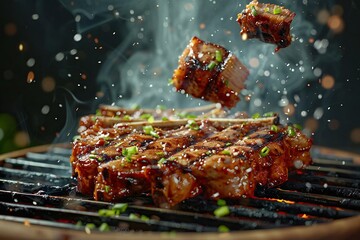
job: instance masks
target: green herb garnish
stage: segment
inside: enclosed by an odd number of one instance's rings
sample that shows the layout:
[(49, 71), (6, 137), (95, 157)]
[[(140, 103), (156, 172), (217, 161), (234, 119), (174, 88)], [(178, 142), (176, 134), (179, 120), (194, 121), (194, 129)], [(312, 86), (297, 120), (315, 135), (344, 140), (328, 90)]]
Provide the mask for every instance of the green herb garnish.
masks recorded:
[(220, 225), (218, 228), (218, 232), (222, 232), (223, 233), (231, 231), (230, 230), (227, 226), (223, 225)]
[(144, 133), (148, 135), (150, 135), (156, 138), (157, 138), (161, 137), (155, 132), (154, 128), (150, 125), (148, 126), (144, 126), (143, 129)]
[(258, 14), (256, 9), (255, 6), (251, 6), (251, 13), (253, 16), (257, 16)]
[(130, 146), (132, 147), (123, 148), (122, 151), (122, 155), (127, 158), (128, 161), (131, 161), (132, 154), (133, 155), (137, 153), (138, 153), (138, 149), (137, 146)]
[(271, 125), (270, 130), (276, 132), (278, 132), (278, 127), (275, 125)]
[(131, 107), (132, 110), (139, 110), (140, 109), (140, 105), (138, 104), (133, 104)]
[(167, 160), (168, 159), (162, 158), (158, 161), (159, 166), (160, 165), (164, 164)]
[(216, 61), (220, 63), (220, 61), (221, 63), (223, 59), (222, 52), (218, 50), (216, 50), (215, 53), (215, 57)]
[(212, 71), (217, 64), (215, 61), (211, 61), (207, 66), (207, 69), (211, 71)]
[(264, 113), (263, 116), (264, 117), (270, 117), (274, 116), (274, 112), (266, 112), (268, 113)]
[(220, 200), (217, 200), (217, 205), (220, 206), (226, 206), (226, 201), (222, 199), (218, 199)]
[(214, 215), (217, 217), (222, 217), (230, 214), (230, 210), (228, 206), (221, 206), (214, 211)]
[(110, 193), (108, 192), (112, 189), (111, 188), (109, 185), (105, 185), (104, 190), (106, 193)]
[(288, 126), (287, 131), (288, 136), (293, 137), (297, 134), (296, 133), (293, 127), (292, 126)]
[(187, 126), (192, 130), (199, 130), (200, 128), (196, 122), (195, 120), (188, 120), (188, 122)]
[(224, 150), (220, 152), (221, 154), (226, 155), (231, 155), (230, 151), (228, 150)]
[(114, 210), (119, 211), (119, 213), (121, 213), (125, 212), (128, 206), (128, 203), (118, 203), (114, 205), (113, 205), (111, 209)]
[(266, 146), (262, 148), (260, 152), (260, 156), (263, 157), (267, 156), (269, 154), (270, 150), (270, 148)]
[(103, 232), (107, 232), (110, 231), (110, 228), (108, 224), (104, 222), (105, 223), (102, 223), (99, 227), (99, 231)]
[(281, 14), (282, 10), (280, 7), (275, 7), (273, 10), (273, 14), (275, 14), (276, 15)]
[(256, 119), (261, 117), (260, 113), (254, 113), (252, 116), (253, 119)]
[(174, 80), (170, 78), (168, 81), (168, 86), (173, 85), (174, 81)]

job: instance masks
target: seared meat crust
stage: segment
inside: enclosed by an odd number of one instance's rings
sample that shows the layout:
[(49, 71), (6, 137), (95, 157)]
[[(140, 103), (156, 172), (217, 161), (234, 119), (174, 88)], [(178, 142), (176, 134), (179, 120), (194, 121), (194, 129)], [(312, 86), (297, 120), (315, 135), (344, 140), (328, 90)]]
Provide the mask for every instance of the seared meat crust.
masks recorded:
[[(105, 127), (98, 121), (80, 134), (80, 138), (75, 141), (71, 158), (73, 174), (78, 180), (78, 189), (81, 193), (94, 196), (96, 200), (117, 201), (125, 197), (151, 194), (156, 204), (162, 207), (171, 207), (186, 199), (202, 194), (210, 199), (229, 198), (237, 198), (247, 196), (253, 196), (255, 188), (259, 185), (269, 187), (277, 186), (287, 180), (289, 169), (294, 168), (294, 161), (302, 161), (304, 167), (312, 162), (309, 152), (311, 140), (295, 128), (291, 128), (293, 134), (289, 134), (289, 127), (280, 125), (275, 127), (267, 122), (249, 122), (245, 124), (234, 124), (227, 126), (216, 124), (212, 121), (202, 120), (195, 123), (169, 128), (154, 128), (156, 134), (148, 135), (141, 129), (124, 125), (115, 125), (111, 127)], [(123, 150), (131, 147), (136, 147), (137, 151), (131, 156), (124, 156)]]
[(242, 28), (240, 33), (243, 37), (245, 39), (257, 38), (262, 41), (268, 43), (272, 43), (277, 45), (276, 52), (281, 48), (285, 48), (291, 44), (290, 26), (295, 14), (289, 10), (279, 6), (272, 4), (264, 4), (260, 3), (256, 0), (252, 0), (246, 7), (238, 16), (237, 20)]

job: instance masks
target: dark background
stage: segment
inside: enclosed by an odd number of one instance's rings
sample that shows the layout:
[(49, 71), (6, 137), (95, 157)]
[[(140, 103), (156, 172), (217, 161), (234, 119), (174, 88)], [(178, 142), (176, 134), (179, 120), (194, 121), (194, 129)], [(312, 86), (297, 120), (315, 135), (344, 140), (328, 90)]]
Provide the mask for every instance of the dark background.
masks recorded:
[[(0, 153), (35, 145), (52, 143), (55, 138), (64, 133), (63, 128), (69, 118), (69, 114), (76, 113), (74, 118), (70, 119), (71, 130), (65, 135), (72, 135), (71, 131), (77, 126), (76, 117), (95, 111), (94, 100), (98, 103), (107, 102), (108, 98), (104, 97), (99, 91), (100, 85), (95, 82), (101, 63), (126, 35), (126, 30), (113, 34), (113, 28), (119, 28), (120, 21), (111, 21), (93, 29), (82, 35), (82, 40), (78, 42), (73, 40), (77, 30), (73, 15), (57, 1), (32, 0), (26, 1), (16, 1), (2, 0), (0, 4), (0, 51), (1, 55), (0, 74)], [(342, 6), (344, 11), (341, 17), (344, 21), (345, 27), (341, 33), (322, 36), (329, 38), (330, 43), (334, 42), (342, 54), (342, 58), (336, 66), (318, 63), (323, 71), (323, 75), (330, 74), (335, 76), (336, 83), (334, 88), (323, 92), (323, 97), (322, 101), (326, 101), (331, 108), (324, 112), (324, 117), (314, 123), (318, 126), (313, 137), (315, 144), (360, 152), (360, 63), (359, 59), (360, 53), (359, 20), (360, 12), (356, 1), (334, 1), (334, 5)], [(303, 97), (309, 96), (321, 88), (320, 83), (297, 93)], [(58, 61), (54, 58), (60, 52), (64, 54), (64, 60)], [(311, 11), (308, 18), (316, 19), (316, 12)], [(96, 38), (103, 38), (101, 49), (97, 43)], [(303, 118), (301, 124), (309, 124), (311, 119)], [(28, 66), (30, 58), (36, 60), (34, 65)], [(29, 71), (34, 72), (34, 78), (29, 79)], [(44, 90), (44, 84), (49, 87), (50, 82), (50, 90)], [(23, 44), (23, 51), (19, 50), (19, 44)], [(55, 83), (55, 87), (51, 89), (51, 83)], [(335, 9), (328, 8), (329, 12)], [(312, 109), (317, 108), (315, 103)], [(39, 19), (33, 14), (38, 14)], [(76, 49), (75, 53), (70, 50)]]

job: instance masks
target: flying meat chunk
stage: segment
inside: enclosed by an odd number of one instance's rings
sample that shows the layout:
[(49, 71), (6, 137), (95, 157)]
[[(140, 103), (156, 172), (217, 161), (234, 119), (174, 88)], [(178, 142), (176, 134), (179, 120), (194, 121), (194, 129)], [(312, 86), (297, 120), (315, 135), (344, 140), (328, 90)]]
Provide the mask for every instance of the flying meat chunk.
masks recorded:
[(238, 14), (237, 20), (241, 27), (241, 34), (244, 40), (253, 38), (257, 38), (262, 41), (268, 43), (272, 43), (277, 45), (275, 52), (290, 45), (292, 40), (290, 33), (290, 26), (296, 14), (285, 8), (284, 7), (272, 4), (266, 4), (260, 3), (256, 0), (251, 1), (242, 12)]
[(200, 98), (204, 100), (216, 103), (220, 103), (224, 106), (230, 108), (234, 107), (240, 99), (239, 98), (238, 94), (244, 87), (244, 82), (247, 78), (249, 72), (245, 66), (239, 61), (235, 55), (224, 48), (216, 44), (205, 42), (197, 37), (193, 37), (179, 58), (179, 67), (174, 71), (172, 79), (173, 84), (178, 91), (183, 91), (191, 95), (196, 98)]

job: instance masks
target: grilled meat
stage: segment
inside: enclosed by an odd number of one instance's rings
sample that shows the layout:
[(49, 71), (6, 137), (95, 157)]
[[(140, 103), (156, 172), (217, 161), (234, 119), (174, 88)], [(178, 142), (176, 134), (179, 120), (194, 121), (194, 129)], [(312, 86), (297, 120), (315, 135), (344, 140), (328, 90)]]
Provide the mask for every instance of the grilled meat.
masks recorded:
[(197, 37), (193, 37), (179, 58), (179, 65), (173, 74), (172, 81), (177, 91), (183, 91), (191, 95), (196, 98), (200, 98), (211, 102), (220, 103), (224, 106), (230, 108), (234, 107), (239, 100), (238, 94), (240, 90), (244, 88), (244, 83), (249, 73), (246, 67), (230, 52), (221, 46), (211, 43), (205, 42)]
[(151, 194), (156, 204), (162, 207), (171, 207), (186, 199), (202, 194), (210, 199), (227, 198), (236, 198), (244, 196), (253, 196), (256, 185), (269, 186), (275, 186), (287, 181), (288, 169), (293, 168), (295, 159), (302, 161), (304, 167), (311, 162), (309, 151), (312, 142), (300, 132), (294, 128), (275, 125), (277, 118), (246, 120), (242, 124), (237, 120), (230, 120), (226, 123), (216, 119), (191, 120), (184, 124), (177, 125), (169, 121), (167, 126), (156, 122), (150, 127), (149, 123), (119, 124), (107, 126), (98, 121), (80, 134), (80, 138), (75, 141), (71, 158), (74, 176), (78, 178), (78, 189), (81, 193), (89, 195), (93, 193), (95, 200), (116, 201), (129, 196), (135, 196), (143, 194)]
[(290, 25), (292, 21), (296, 14), (283, 7), (272, 4), (264, 4), (260, 3), (256, 0), (252, 0), (246, 7), (238, 16), (237, 20), (241, 27), (241, 34), (244, 39), (258, 38), (260, 40), (267, 43), (273, 43), (277, 45), (276, 52), (281, 48), (285, 48), (291, 44)]

